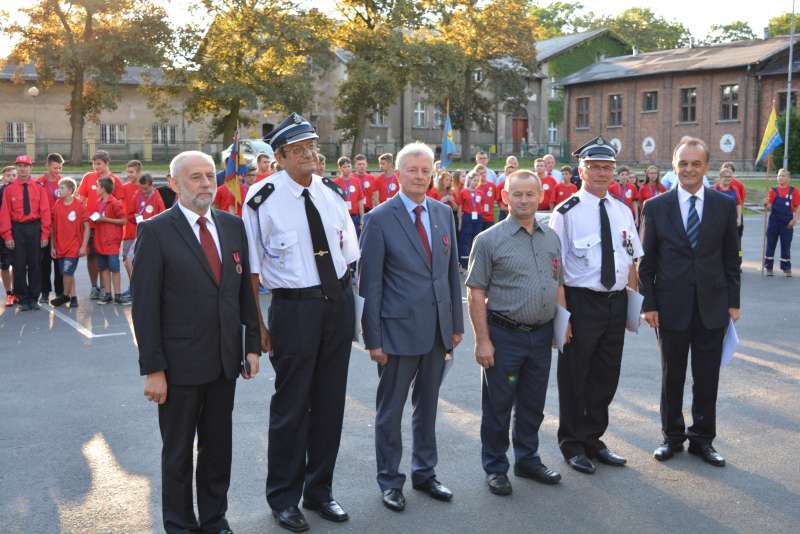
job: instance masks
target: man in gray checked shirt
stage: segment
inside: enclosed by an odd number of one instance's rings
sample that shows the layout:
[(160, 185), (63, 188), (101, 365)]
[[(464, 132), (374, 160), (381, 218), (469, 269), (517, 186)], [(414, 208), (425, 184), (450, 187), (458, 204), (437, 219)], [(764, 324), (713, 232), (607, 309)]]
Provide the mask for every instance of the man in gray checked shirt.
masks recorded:
[(481, 425), (482, 461), (490, 492), (499, 495), (509, 495), (512, 490), (507, 474), (509, 463), (506, 455), (512, 407), (516, 406), (513, 433), (513, 443), (515, 458), (514, 472), (517, 477), (530, 478), (546, 484), (557, 484), (561, 478), (560, 474), (546, 467), (538, 456), (538, 431), (542, 420), (551, 360), (553, 325), (557, 303), (565, 306), (559, 237), (551, 230), (536, 223), (535, 215), (542, 186), (533, 171), (521, 170), (511, 174), (505, 182), (501, 197), (509, 207), (509, 217), (478, 235), (471, 251), (466, 282), (468, 290), (468, 309), (475, 336), (475, 356), (482, 369), (482, 416)]

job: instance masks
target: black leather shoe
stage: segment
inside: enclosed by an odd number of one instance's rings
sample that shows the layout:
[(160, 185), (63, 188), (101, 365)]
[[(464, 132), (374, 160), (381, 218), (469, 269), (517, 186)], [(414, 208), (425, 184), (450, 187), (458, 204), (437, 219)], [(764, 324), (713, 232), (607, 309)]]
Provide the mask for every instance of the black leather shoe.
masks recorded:
[(545, 484), (552, 485), (559, 483), (561, 476), (558, 472), (548, 468), (545, 465), (541, 464), (535, 467), (527, 467), (520, 465), (514, 465), (514, 474), (518, 477), (529, 478)]
[(591, 474), (595, 473), (596, 469), (595, 465), (591, 462), (587, 456), (582, 454), (579, 454), (568, 459), (567, 462), (569, 466), (578, 471), (587, 474)]
[(625, 465), (627, 461), (625, 458), (618, 455), (612, 452), (608, 448), (604, 448), (597, 451), (595, 455), (595, 458), (602, 463), (608, 465), (620, 467)]
[(309, 530), (309, 526), (304, 516), (297, 506), (291, 506), (279, 511), (273, 510), (273, 516), (281, 527), (294, 532), (303, 532)]
[(349, 519), (347, 512), (334, 500), (319, 503), (304, 499), (302, 506), (306, 509), (318, 512), (321, 517), (327, 520), (335, 522), (343, 522)]
[(496, 495), (505, 496), (512, 494), (512, 487), (507, 475), (500, 473), (492, 473), (487, 475), (487, 482), (490, 492)]
[(659, 461), (665, 461), (673, 457), (676, 452), (680, 452), (684, 450), (684, 447), (682, 443), (677, 443), (665, 442), (656, 448), (653, 454), (654, 458)]
[(453, 496), (452, 492), (434, 477), (433, 477), (422, 483), (413, 485), (414, 489), (428, 493), (433, 498), (442, 501), (450, 501)]
[(712, 465), (719, 467), (725, 466), (725, 460), (710, 444), (706, 445), (698, 445), (691, 442), (688, 448), (689, 453), (696, 455), (702, 458), (702, 460)]
[(400, 512), (405, 509), (406, 501), (401, 489), (388, 489), (383, 492), (383, 503), (385, 507), (393, 511)]
[(224, 528), (220, 530), (215, 534), (234, 534), (234, 532), (229, 528)]

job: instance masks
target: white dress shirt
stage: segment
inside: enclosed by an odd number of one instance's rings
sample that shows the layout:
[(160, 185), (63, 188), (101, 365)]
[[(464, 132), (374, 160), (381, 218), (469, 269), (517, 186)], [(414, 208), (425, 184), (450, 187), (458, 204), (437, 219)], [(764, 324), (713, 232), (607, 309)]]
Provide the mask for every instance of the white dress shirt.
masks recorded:
[[(687, 228), (687, 224), (690, 205), (690, 199), (692, 194), (685, 190), (682, 185), (678, 185), (677, 189), (678, 201), (685, 230)], [(701, 187), (694, 195), (698, 198), (695, 202), (695, 206), (700, 222), (702, 222), (704, 199), (704, 193), (705, 187)]]
[[(198, 222), (200, 215), (185, 207), (178, 201), (178, 206), (186, 218), (195, 236), (200, 243), (200, 225)], [(211, 215), (211, 209), (210, 206), (204, 216), (206, 220), (206, 226), (213, 240), (221, 260), (222, 258), (221, 249), (219, 237), (214, 220)]]
[(602, 253), (599, 204), (601, 199), (581, 188), (576, 194), (580, 200), (578, 204), (569, 209), (565, 215), (554, 209), (550, 217), (549, 224), (561, 240), (561, 250), (566, 286), (581, 287), (601, 292), (622, 290), (626, 287), (630, 269), (635, 259), (645, 255), (629, 208), (610, 194), (606, 194), (606, 210), (610, 224), (615, 263), (616, 282), (610, 290), (606, 289), (601, 282)]
[(418, 205), (422, 205), (423, 209), (420, 215), (420, 218), (427, 235), (429, 246), (431, 245), (431, 228), (428, 207), (428, 200), (427, 195), (423, 200), (422, 204), (417, 204), (401, 191), (399, 191), (397, 196), (401, 199), (407, 212), (409, 215), (412, 225), (416, 228), (416, 215), (415, 210)]
[[(302, 288), (320, 285), (320, 280), (315, 259), (313, 246), (305, 209), (305, 200), (302, 194), (305, 188), (296, 182), (283, 170), (271, 176), (275, 189), (261, 205), (257, 213), (246, 204), (265, 186), (260, 182), (249, 188), (244, 204), (243, 217), (248, 240), (251, 274), (259, 274), (262, 286), (268, 289), (285, 288)], [(320, 214), (337, 277), (344, 277), (349, 264), (358, 260), (360, 256), (355, 228), (341, 196), (323, 183), (321, 177), (314, 175), (309, 187), (310, 199)]]

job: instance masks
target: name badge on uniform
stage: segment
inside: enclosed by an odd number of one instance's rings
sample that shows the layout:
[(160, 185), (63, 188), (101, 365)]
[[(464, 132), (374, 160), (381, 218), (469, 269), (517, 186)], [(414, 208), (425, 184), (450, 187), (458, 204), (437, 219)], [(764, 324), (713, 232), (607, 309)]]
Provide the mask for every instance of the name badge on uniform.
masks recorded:
[(96, 212), (94, 212), (89, 217), (92, 222), (96, 222), (101, 216), (100, 213)]
[(478, 214), (477, 212), (473, 212), (472, 214), (471, 212), (471, 219), (473, 220), (477, 220), (478, 218)]
[(352, 202), (348, 200), (347, 202), (346, 200), (346, 207), (349, 212), (352, 208)]
[(137, 224), (141, 223), (145, 220), (144, 219), (143, 215), (139, 214), (138, 213), (135, 217), (135, 220)]
[(363, 188), (365, 189), (369, 189), (370, 185), (370, 182), (368, 181), (364, 181), (363, 184)]
[(480, 195), (476, 195), (475, 199), (478, 203), (479, 201), (480, 203), (481, 197)]
[(389, 191), (394, 191), (396, 189), (396, 185), (394, 183), (390, 183), (392, 184), (389, 184)]
[(243, 273), (243, 269), (241, 264), (241, 260), (239, 251), (234, 251), (232, 254), (234, 262), (235, 262), (235, 269), (237, 274), (240, 275)]
[(628, 254), (631, 258), (634, 254), (634, 250), (631, 237), (626, 230), (622, 230), (622, 236), (623, 238), (622, 243), (623, 247)]
[(484, 210), (485, 212), (489, 212), (490, 210), (490, 204), (484, 204)]

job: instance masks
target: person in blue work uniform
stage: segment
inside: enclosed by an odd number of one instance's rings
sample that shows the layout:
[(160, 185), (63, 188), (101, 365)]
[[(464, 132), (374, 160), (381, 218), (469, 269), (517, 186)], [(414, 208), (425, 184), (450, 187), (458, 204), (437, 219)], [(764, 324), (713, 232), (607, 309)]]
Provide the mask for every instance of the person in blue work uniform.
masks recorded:
[(790, 175), (787, 169), (781, 168), (777, 174), (778, 186), (770, 189), (765, 207), (770, 213), (768, 221), (766, 252), (764, 260), (764, 267), (768, 276), (773, 276), (774, 254), (779, 238), (781, 243), (780, 268), (788, 278), (792, 276), (790, 256), (791, 243), (795, 225), (800, 214), (800, 194), (796, 188), (790, 185)]

